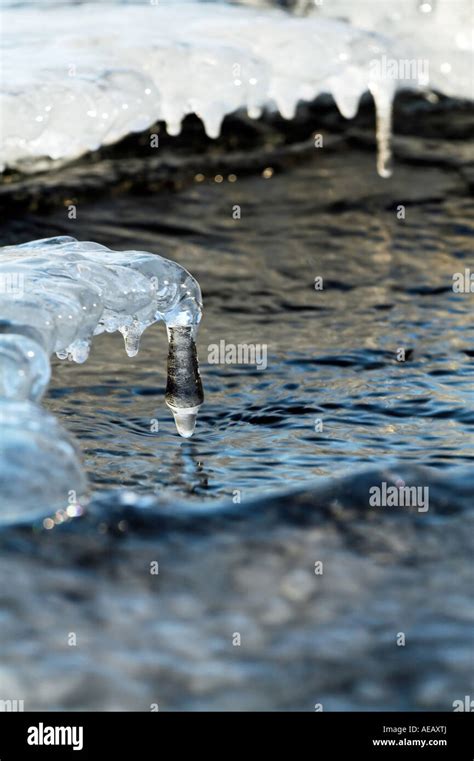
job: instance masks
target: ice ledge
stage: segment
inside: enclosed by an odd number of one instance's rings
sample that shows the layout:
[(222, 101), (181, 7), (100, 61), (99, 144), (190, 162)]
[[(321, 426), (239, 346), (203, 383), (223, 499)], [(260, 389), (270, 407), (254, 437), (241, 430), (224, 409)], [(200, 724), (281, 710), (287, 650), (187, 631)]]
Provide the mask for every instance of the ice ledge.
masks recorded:
[(165, 321), (169, 343), (166, 402), (174, 417), (179, 434), (186, 438), (192, 435), (203, 394), (198, 366), (195, 339), (202, 312), (201, 292), (197, 282), (182, 266), (152, 253), (137, 251), (115, 252), (101, 245), (63, 236), (0, 249), (0, 420), (0, 491), (2, 495), (0, 522), (34, 517), (59, 509), (61, 521), (82, 497), (86, 484), (77, 449), (68, 433), (38, 405), (50, 379), (50, 356), (54, 351), (61, 358), (79, 362), (86, 360), (93, 335), (120, 330), (124, 338), (127, 354), (132, 357), (138, 352), (140, 336), (146, 328), (158, 321)]
[[(312, 101), (319, 93), (332, 93), (342, 114), (349, 119), (356, 113), (361, 95), (368, 90), (374, 95), (378, 115), (379, 173), (389, 175), (391, 103), (397, 87), (426, 87), (451, 84), (452, 95), (469, 96), (469, 57), (462, 44), (463, 13), (446, 14), (447, 3), (442, 1), (431, 19), (419, 13), (415, 2), (404, 6), (416, 31), (407, 44), (399, 40), (354, 28), (350, 24), (322, 17), (320, 13), (302, 19), (279, 11), (205, 4), (117, 6), (95, 4), (36, 8), (4, 9), (4, 89), (0, 96), (4, 113), (0, 157), (2, 166), (33, 167), (36, 159), (66, 160), (118, 140), (130, 132), (142, 131), (160, 119), (166, 123), (169, 134), (178, 134), (184, 116), (193, 112), (201, 118), (209, 136), (217, 138), (224, 115), (243, 108), (256, 119), (264, 108), (278, 109), (285, 118), (292, 118), (299, 101)], [(416, 58), (427, 57), (431, 66), (428, 81), (422, 68), (405, 71), (402, 80), (392, 77), (384, 62), (408, 60), (416, 49)], [(451, 44), (452, 72), (444, 77), (442, 65)], [(339, 2), (328, 8), (350, 12), (353, 4)], [(397, 21), (393, 20), (381, 28), (397, 36)]]

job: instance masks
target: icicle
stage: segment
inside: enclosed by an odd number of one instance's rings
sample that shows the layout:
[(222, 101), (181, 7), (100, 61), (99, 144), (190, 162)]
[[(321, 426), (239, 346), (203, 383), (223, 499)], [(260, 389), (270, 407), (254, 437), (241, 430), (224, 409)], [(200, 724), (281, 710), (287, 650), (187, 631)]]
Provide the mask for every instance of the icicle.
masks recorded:
[(372, 82), (369, 86), (374, 100), (376, 112), (376, 131), (377, 153), (377, 171), (380, 177), (387, 178), (392, 175), (392, 151), (391, 147), (392, 131), (392, 119), (393, 103), (395, 88), (391, 82), (386, 81), (382, 82)]
[(262, 114), (263, 110), (261, 107), (256, 106), (252, 105), (254, 106), (248, 106), (247, 111), (248, 117), (255, 120), (260, 118)]
[(287, 120), (290, 120), (294, 118), (296, 111), (297, 103), (297, 99), (295, 98), (294, 91), (289, 91), (287, 87), (280, 87), (275, 93), (275, 101), (282, 117)]
[(179, 135), (181, 132), (182, 126), (181, 121), (171, 121), (167, 120), (166, 123), (166, 130), (168, 134), (169, 135), (174, 137)]
[(335, 79), (331, 84), (331, 91), (339, 111), (346, 119), (351, 119), (356, 116), (361, 95), (365, 88), (355, 89), (357, 88), (348, 89), (348, 84), (343, 82), (339, 79)]
[(192, 327), (176, 327), (168, 326), (169, 344), (167, 379), (167, 386), (165, 400), (173, 415), (178, 433), (185, 438), (191, 437), (194, 432), (197, 415), (204, 398), (199, 372), (196, 348)]
[(140, 340), (144, 329), (141, 323), (135, 320), (129, 325), (120, 327), (119, 330), (122, 334), (124, 338), (125, 348), (127, 354), (130, 358), (136, 356), (139, 350)]
[(218, 104), (205, 107), (203, 105), (199, 111), (199, 115), (204, 125), (205, 131), (208, 137), (215, 139), (219, 137), (223, 119), (225, 115), (225, 110)]

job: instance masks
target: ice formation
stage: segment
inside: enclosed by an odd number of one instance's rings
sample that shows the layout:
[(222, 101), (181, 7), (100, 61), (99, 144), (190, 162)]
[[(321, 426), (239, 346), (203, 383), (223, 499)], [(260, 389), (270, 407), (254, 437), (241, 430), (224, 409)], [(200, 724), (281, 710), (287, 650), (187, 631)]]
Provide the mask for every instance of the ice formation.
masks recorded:
[[(344, 117), (354, 117), (362, 93), (371, 91), (377, 108), (378, 171), (384, 176), (390, 173), (391, 102), (397, 87), (434, 87), (462, 97), (471, 97), (469, 18), (469, 0), (441, 0), (422, 3), (417, 0), (400, 0), (395, 4), (386, 0), (361, 4), (340, 0), (327, 0), (315, 13), (302, 17), (275, 10), (199, 3), (189, 4), (147, 3), (143, 5), (77, 4), (67, 6), (19, 7), (4, 9), (4, 86), (1, 95), (3, 118), (0, 163), (30, 169), (38, 159), (68, 160), (163, 120), (170, 134), (176, 135), (186, 114), (195, 113), (201, 118), (210, 137), (218, 136), (224, 115), (243, 108), (256, 119), (264, 108), (277, 108), (285, 118), (293, 117), (298, 101), (310, 101), (321, 93), (331, 93)], [(383, 72), (379, 62), (429, 59), (429, 77), (416, 67), (401, 78)], [(349, 17), (363, 29), (324, 15)]]
[[(408, 61), (416, 62), (422, 70), (423, 63), (427, 64), (426, 80), (429, 87), (451, 97), (472, 99), (474, 95), (472, 63), (474, 36), (474, 8), (471, 0), (376, 0), (324, 0), (321, 10), (328, 17), (348, 19), (353, 26), (381, 34), (391, 39), (394, 51), (398, 53), (398, 60), (407, 60), (402, 58), (403, 53), (408, 55)], [(399, 86), (404, 84), (402, 77)]]
[[(87, 358), (92, 337), (103, 332), (121, 331), (127, 354), (132, 357), (138, 352), (140, 336), (147, 327), (161, 319), (165, 322), (169, 340), (168, 377), (166, 401), (174, 416), (178, 432), (186, 438), (192, 435), (198, 410), (203, 398), (196, 353), (195, 338), (202, 311), (201, 293), (197, 281), (178, 264), (153, 254), (139, 251), (114, 252), (97, 243), (83, 242), (63, 236), (0, 249), (0, 416), (2, 434), (0, 444), (0, 490), (2, 494), (1, 520), (13, 513), (19, 515), (18, 495), (21, 491), (21, 512), (29, 513), (44, 510), (46, 498), (49, 505), (66, 504), (69, 493), (81, 494), (84, 489), (84, 479), (73, 443), (67, 433), (37, 403), (46, 389), (50, 376), (49, 356), (55, 352), (59, 358), (83, 363)], [(32, 465), (28, 476), (31, 486), (25, 493), (21, 473), (25, 461)]]

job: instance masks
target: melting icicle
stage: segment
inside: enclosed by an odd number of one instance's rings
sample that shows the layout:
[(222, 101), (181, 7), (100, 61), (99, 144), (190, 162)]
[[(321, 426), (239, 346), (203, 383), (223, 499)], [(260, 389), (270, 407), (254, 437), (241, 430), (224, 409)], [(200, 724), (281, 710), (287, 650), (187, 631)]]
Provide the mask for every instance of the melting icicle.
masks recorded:
[(168, 326), (169, 346), (167, 377), (167, 386), (165, 400), (173, 414), (178, 432), (185, 438), (191, 437), (194, 432), (197, 415), (204, 398), (199, 372), (196, 348), (192, 328), (179, 326)]
[(139, 350), (141, 336), (144, 329), (138, 321), (134, 320), (131, 325), (119, 327), (119, 330), (122, 334), (124, 338), (125, 349), (128, 356), (133, 357), (137, 355)]
[(392, 175), (392, 151), (391, 147), (392, 131), (392, 115), (393, 107), (394, 89), (388, 82), (382, 83), (375, 82), (370, 84), (370, 89), (374, 99), (376, 114), (376, 132), (377, 154), (377, 171), (380, 177), (387, 178)]

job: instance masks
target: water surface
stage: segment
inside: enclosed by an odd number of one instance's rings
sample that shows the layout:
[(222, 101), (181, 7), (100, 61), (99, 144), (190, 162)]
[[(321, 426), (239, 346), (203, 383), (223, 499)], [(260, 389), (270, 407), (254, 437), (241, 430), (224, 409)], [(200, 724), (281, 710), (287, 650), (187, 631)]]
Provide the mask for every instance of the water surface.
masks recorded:
[[(119, 336), (99, 336), (85, 366), (56, 361), (46, 405), (79, 438), (94, 494), (85, 516), (47, 531), (30, 527), (2, 531), (0, 570), (9, 581), (1, 592), (2, 654), (0, 673), (4, 697), (24, 696), (27, 709), (149, 710), (157, 702), (162, 710), (311, 710), (321, 702), (326, 710), (446, 710), (469, 693), (472, 674), (472, 553), (473, 361), (472, 294), (453, 293), (452, 275), (472, 265), (473, 224), (465, 150), (469, 119), (460, 112), (454, 121), (441, 115), (445, 135), (430, 121), (434, 143), (409, 136), (401, 139), (395, 176), (389, 181), (378, 179), (364, 129), (343, 140), (337, 138), (331, 150), (304, 152), (303, 161), (276, 162), (272, 177), (246, 156), (194, 154), (191, 174), (206, 174), (204, 182), (175, 178), (150, 189), (153, 179), (138, 175), (126, 194), (89, 196), (77, 180), (81, 167), (63, 173), (65, 185), (49, 189), (52, 209), (13, 214), (5, 229), (7, 243), (66, 233), (119, 249), (146, 249), (174, 259), (194, 273), (202, 287), (206, 312), (198, 339), (206, 398), (193, 439), (180, 440), (164, 403), (166, 338), (159, 324), (145, 334), (139, 356), (128, 359)], [(369, 486), (399, 480), (431, 488), (429, 512), (368, 507)], [(268, 368), (209, 364), (208, 347), (222, 339), (229, 343), (265, 344), (268, 348)], [(77, 220), (67, 219), (66, 194), (78, 194)], [(67, 645), (69, 632), (77, 633), (77, 647)], [(399, 632), (406, 634), (406, 647), (396, 646)], [(315, 277), (323, 277), (323, 291), (314, 290)], [(241, 220), (231, 217), (234, 205), (241, 206)], [(152, 562), (159, 562), (159, 575), (149, 574)], [(315, 563), (323, 561), (324, 573), (315, 575)], [(400, 203), (405, 206), (405, 219), (396, 218)]]

